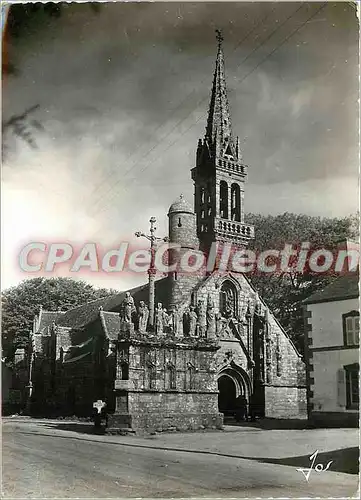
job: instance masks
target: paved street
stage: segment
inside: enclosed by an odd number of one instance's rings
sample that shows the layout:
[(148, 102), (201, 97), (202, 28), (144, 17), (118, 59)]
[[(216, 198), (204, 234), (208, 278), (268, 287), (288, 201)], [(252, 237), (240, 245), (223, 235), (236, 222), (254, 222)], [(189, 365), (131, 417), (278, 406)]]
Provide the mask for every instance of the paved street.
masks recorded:
[[(332, 456), (334, 450), (355, 448), (358, 444), (358, 434), (356, 429), (284, 430), (263, 430), (246, 427), (226, 427), (225, 431), (159, 435), (146, 438), (131, 436), (112, 436), (92, 435), (90, 425), (67, 422), (9, 418), (3, 420), (3, 494), (5, 498), (56, 498), (175, 497), (313, 497), (356, 497), (359, 476), (332, 471), (332, 465), (328, 471), (322, 473), (313, 471), (308, 482), (296, 468), (309, 463), (308, 456), (318, 449), (320, 453), (317, 463), (327, 464), (323, 457)], [(343, 470), (338, 451), (334, 455), (336, 470)]]

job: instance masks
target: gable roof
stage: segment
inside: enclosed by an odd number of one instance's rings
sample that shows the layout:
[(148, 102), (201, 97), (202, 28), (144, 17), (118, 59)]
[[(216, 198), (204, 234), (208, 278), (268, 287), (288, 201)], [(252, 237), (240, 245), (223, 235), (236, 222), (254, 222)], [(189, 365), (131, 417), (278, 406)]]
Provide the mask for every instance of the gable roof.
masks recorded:
[(37, 329), (37, 333), (45, 333), (45, 332), (53, 323), (57, 323), (58, 319), (65, 313), (61, 311), (49, 311), (41, 310), (39, 314)]
[(353, 272), (341, 276), (303, 301), (304, 304), (310, 304), (351, 299), (359, 297), (359, 272)]

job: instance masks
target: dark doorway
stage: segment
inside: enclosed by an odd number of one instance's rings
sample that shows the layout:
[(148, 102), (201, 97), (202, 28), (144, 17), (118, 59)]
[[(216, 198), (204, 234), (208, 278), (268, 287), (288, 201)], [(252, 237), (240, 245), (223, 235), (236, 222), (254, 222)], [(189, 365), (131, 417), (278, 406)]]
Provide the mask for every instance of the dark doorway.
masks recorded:
[(233, 415), (236, 408), (236, 387), (234, 381), (229, 376), (223, 375), (218, 380), (218, 390), (219, 388), (218, 403), (219, 411), (226, 416)]

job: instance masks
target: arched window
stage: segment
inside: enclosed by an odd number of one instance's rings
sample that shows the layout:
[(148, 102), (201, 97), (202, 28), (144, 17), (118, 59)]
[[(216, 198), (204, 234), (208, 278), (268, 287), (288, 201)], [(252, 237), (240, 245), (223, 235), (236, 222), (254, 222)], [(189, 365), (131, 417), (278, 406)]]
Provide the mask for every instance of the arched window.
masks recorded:
[(228, 186), (227, 182), (221, 180), (220, 185), (220, 217), (226, 219), (228, 219)]
[(186, 388), (190, 390), (194, 390), (196, 388), (195, 379), (195, 373), (196, 371), (194, 365), (190, 363), (188, 363), (187, 372), (187, 386)]
[(209, 181), (207, 184), (207, 203), (210, 204), (211, 202), (212, 185), (211, 181), (210, 183)]
[(237, 316), (237, 291), (235, 286), (231, 281), (226, 281), (221, 285), (220, 298), (220, 311), (223, 317), (232, 318)]
[(176, 388), (176, 372), (175, 368), (172, 364), (168, 364), (166, 368), (166, 375), (165, 379), (166, 385), (166, 389), (170, 389), (171, 390)]
[(148, 360), (146, 366), (146, 386), (150, 389), (155, 389), (156, 387), (156, 368), (155, 364)]
[(200, 202), (203, 204), (205, 201), (205, 189), (206, 188), (202, 187), (200, 189)]
[(235, 183), (231, 185), (231, 217), (232, 221), (241, 222), (241, 212), (240, 208), (241, 208), (240, 204), (241, 200), (240, 193), (240, 189), (239, 185)]

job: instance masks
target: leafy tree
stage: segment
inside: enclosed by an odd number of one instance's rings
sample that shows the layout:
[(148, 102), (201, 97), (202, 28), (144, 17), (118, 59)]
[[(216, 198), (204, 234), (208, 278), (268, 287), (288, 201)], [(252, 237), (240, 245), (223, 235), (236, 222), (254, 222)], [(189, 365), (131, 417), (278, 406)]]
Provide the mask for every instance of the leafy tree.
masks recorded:
[[(291, 245), (296, 249), (304, 242), (310, 242), (310, 250), (325, 248), (333, 251), (337, 247), (337, 243), (347, 238), (358, 238), (358, 230), (359, 218), (358, 214), (342, 218), (323, 218), (299, 214), (284, 213), (278, 216), (254, 214), (247, 214), (246, 219), (247, 223), (254, 225), (256, 230), (255, 238), (250, 245), (250, 249), (259, 252), (270, 249), (283, 249), (285, 244)], [(290, 258), (290, 272), (285, 272), (279, 269), (273, 273), (262, 273), (255, 271), (250, 277), (252, 283), (290, 336), (298, 349), (302, 354), (304, 349), (304, 330), (302, 301), (316, 291), (322, 288), (332, 281), (336, 277), (333, 273), (318, 274), (312, 273), (306, 264), (302, 272), (297, 271), (295, 259)]]
[(2, 294), (2, 344), (3, 352), (5, 356), (11, 357), (18, 347), (25, 347), (28, 341), (34, 317), (39, 312), (40, 304), (47, 311), (67, 310), (90, 301), (117, 293), (113, 290), (103, 289), (95, 289), (93, 286), (82, 281), (77, 281), (70, 278), (49, 278), (38, 277), (33, 279), (25, 280), (18, 285), (5, 290)]

